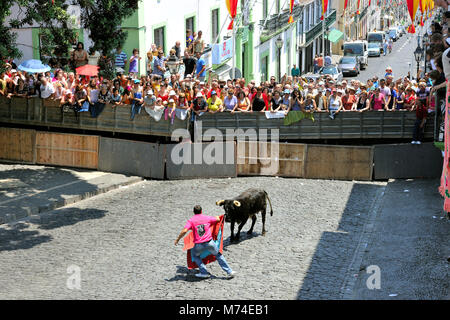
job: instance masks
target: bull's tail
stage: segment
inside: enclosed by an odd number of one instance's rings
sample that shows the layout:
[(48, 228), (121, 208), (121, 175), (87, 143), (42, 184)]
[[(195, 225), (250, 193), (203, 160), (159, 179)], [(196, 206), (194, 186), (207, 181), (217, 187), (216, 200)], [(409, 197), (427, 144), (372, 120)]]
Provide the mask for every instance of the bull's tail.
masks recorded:
[(270, 199), (266, 191), (264, 191), (265, 194), (267, 199), (268, 199), (270, 206), (271, 212), (270, 210), (270, 215), (273, 216), (273, 211)]

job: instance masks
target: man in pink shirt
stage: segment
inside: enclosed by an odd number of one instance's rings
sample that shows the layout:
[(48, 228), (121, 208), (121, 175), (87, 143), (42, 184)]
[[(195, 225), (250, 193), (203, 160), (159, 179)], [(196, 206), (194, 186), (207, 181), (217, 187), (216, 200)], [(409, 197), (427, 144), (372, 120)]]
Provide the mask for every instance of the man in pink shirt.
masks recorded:
[(219, 251), (219, 249), (212, 237), (212, 229), (211, 225), (220, 221), (219, 215), (215, 217), (204, 215), (202, 213), (202, 209), (200, 205), (196, 205), (194, 208), (194, 216), (188, 220), (186, 224), (176, 240), (175, 241), (175, 245), (177, 245), (180, 239), (184, 237), (190, 229), (193, 233), (195, 246), (192, 249), (192, 256), (200, 271), (194, 276), (201, 278), (208, 278), (210, 275), (200, 257), (201, 253), (206, 250), (215, 256), (219, 264), (229, 277), (234, 277), (235, 273), (229, 266), (222, 254)]

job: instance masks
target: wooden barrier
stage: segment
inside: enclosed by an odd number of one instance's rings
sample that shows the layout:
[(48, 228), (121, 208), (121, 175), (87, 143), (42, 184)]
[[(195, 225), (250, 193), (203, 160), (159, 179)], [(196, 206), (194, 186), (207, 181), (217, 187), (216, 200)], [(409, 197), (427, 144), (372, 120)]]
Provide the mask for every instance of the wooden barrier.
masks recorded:
[(98, 169), (98, 152), (99, 136), (94, 136), (41, 132), (37, 132), (36, 137), (36, 164), (55, 165), (73, 167), (77, 167), (94, 169)]
[(0, 128), (0, 159), (4, 160), (21, 162), (22, 163), (35, 163), (35, 149), (36, 131), (34, 130), (21, 129), (9, 128)]
[(304, 168), (307, 146), (306, 144), (259, 142), (253, 141), (238, 141), (237, 146), (237, 169), (238, 175), (248, 176), (257, 175), (271, 175), (287, 177), (296, 177), (300, 178), (304, 177)]
[(310, 145), (308, 145), (305, 166), (305, 178), (327, 179), (348, 180), (372, 180), (373, 162), (373, 147), (351, 146)]

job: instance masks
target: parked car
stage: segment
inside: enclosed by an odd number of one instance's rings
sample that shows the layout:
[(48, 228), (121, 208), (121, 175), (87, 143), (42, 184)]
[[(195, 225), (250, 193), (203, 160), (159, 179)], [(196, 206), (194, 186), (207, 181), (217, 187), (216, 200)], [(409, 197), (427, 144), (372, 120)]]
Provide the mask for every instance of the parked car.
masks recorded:
[(389, 30), (389, 37), (393, 39), (394, 42), (398, 40), (399, 38), (398, 31), (397, 27), (391, 27)]
[(342, 81), (343, 77), (343, 75), (340, 69), (335, 65), (327, 65), (329, 66), (322, 67), (319, 72), (319, 74), (324, 75), (330, 75), (333, 79), (335, 81)]
[(380, 57), (382, 48), (381, 48), (379, 43), (373, 42), (372, 42), (368, 44), (368, 56), (371, 57)]
[(359, 61), (361, 69), (365, 69), (368, 65), (368, 42), (364, 40), (357, 40), (359, 41), (345, 42), (344, 43), (342, 47), (342, 48), (344, 52), (344, 56), (356, 56), (358, 61)]
[(339, 68), (343, 74), (344, 75), (348, 74), (357, 76), (360, 72), (360, 64), (356, 56), (345, 56), (340, 59), (338, 66), (338, 70)]
[(308, 82), (314, 82), (319, 78), (320, 78), (321, 75), (320, 74), (308, 73), (301, 76), (301, 77), (305, 78)]
[(400, 25), (399, 26), (398, 24), (397, 29), (400, 35), (401, 36), (407, 33), (406, 28), (404, 26)]

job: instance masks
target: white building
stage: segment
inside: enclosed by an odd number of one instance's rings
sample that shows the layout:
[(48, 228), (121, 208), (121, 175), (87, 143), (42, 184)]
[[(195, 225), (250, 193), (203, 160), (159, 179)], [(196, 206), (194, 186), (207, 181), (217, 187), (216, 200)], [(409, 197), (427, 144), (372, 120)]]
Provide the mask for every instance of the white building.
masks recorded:
[[(293, 13), (294, 23), (289, 23), (289, 0), (239, 0), (237, 16), (234, 25), (235, 34), (234, 41), (235, 47), (234, 64), (237, 69), (235, 77), (242, 76), (247, 79), (268, 80), (270, 76), (282, 76), (289, 73), (295, 63), (303, 73), (311, 70), (314, 55), (331, 49), (328, 41), (322, 42), (322, 36), (333, 27), (337, 16), (330, 0), (324, 25), (320, 19), (322, 8), (322, 0), (296, 0)], [(230, 19), (225, 0), (142, 0), (137, 11), (121, 25), (129, 34), (123, 48), (129, 58), (134, 48), (139, 49), (141, 57), (145, 58), (153, 43), (162, 47), (167, 55), (177, 41), (181, 41), (182, 54), (185, 48), (186, 30), (190, 29), (194, 32), (202, 31), (204, 41), (210, 46), (217, 43), (216, 50), (222, 50), (226, 39), (232, 39), (232, 31), (227, 29)], [(24, 52), (21, 61), (40, 57), (39, 30), (38, 26), (27, 26), (17, 31), (19, 48)], [(216, 76), (223, 79), (229, 78), (233, 59), (226, 57), (213, 62), (210, 50), (206, 55), (206, 60)], [(78, 36), (77, 41), (83, 42), (87, 51), (92, 44), (87, 30), (81, 29), (75, 25)], [(139, 67), (141, 75), (146, 73), (146, 59), (141, 59)], [(75, 20), (77, 17), (77, 9), (75, 6), (72, 10)], [(18, 8), (12, 8), (13, 16), (19, 12)]]

